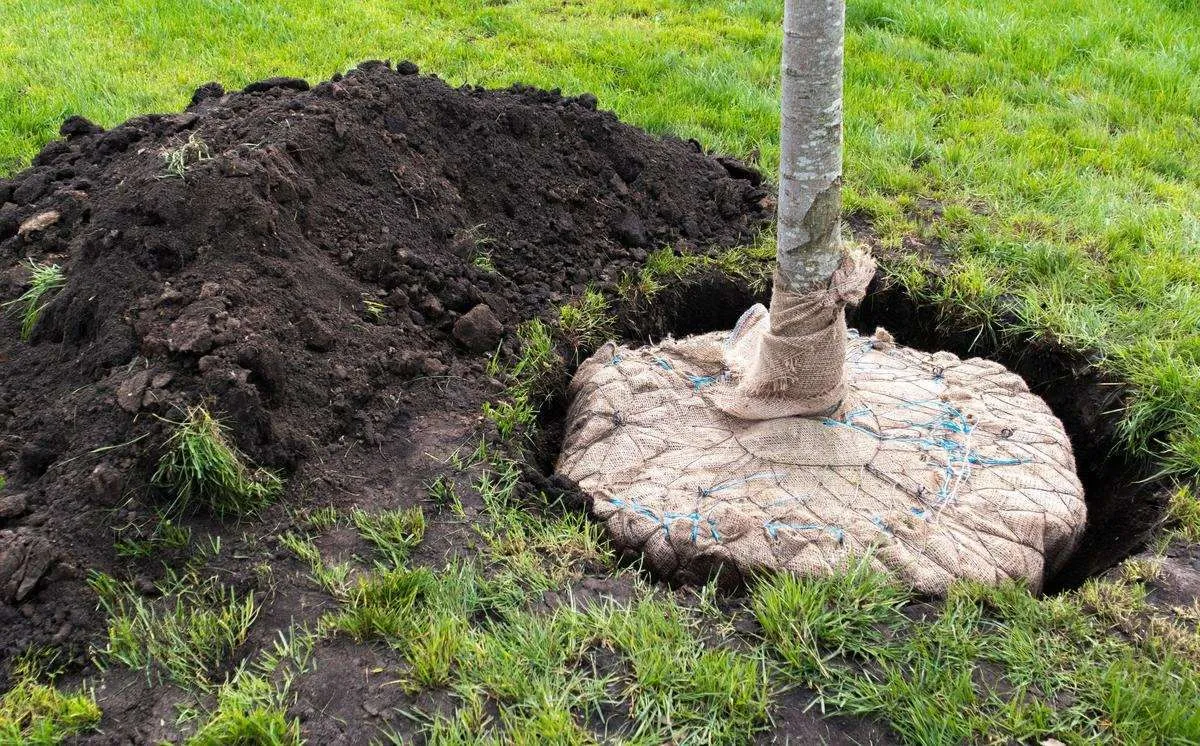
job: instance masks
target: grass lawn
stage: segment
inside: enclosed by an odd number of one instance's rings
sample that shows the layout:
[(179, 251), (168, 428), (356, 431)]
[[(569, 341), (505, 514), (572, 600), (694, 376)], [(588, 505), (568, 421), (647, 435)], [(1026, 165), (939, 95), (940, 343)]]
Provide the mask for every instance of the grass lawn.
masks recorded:
[[(213, 680), (185, 641), (168, 633), (188, 617), (189, 591), (182, 582), (161, 592), (176, 603), (174, 617), (139, 602), (119, 580), (95, 580), (111, 624), (108, 663), (165, 671), (206, 699), (199, 735), (268, 731), (276, 743), (295, 743), (297, 725), (285, 719), (287, 692), (273, 685), (281, 667), (303, 676), (306, 651), (330, 634), (385, 643), (409, 661), (404, 686), (448, 688), (460, 707), (427, 723), (433, 743), (466, 743), (492, 725), (522, 743), (582, 743), (578, 714), (620, 707), (638, 720), (633, 742), (741, 743), (769, 725), (769, 706), (792, 687), (806, 687), (831, 711), (875, 715), (906, 742), (928, 744), (999, 738), (1135, 743), (1200, 741), (1199, 638), (1193, 629), (1159, 617), (1145, 596), (1153, 567), (1126, 568), (1125, 576), (1042, 601), (1017, 588), (960, 587), (942, 604), (915, 607), (907, 593), (858, 568), (826, 580), (775, 579), (755, 589), (744, 609), (717, 611), (707, 590), (686, 606), (640, 583), (628, 605), (568, 606), (538, 616), (527, 609), (528, 594), (566, 586), (580, 557), (610, 562), (592, 524), (512, 506), (512, 464), (486, 451), (436, 486), (434, 498), (476, 489), (490, 508), (479, 524), (480, 561), (436, 570), (404, 567), (408, 543), (386, 540), (386, 526), (418, 523), (411, 517), (327, 516), (312, 532), (351, 525), (378, 546), (388, 562), (348, 584), (346, 568), (327, 567), (308, 536), (291, 536), (291, 546), (312, 568), (313, 581), (342, 605), (318, 629), (289, 632), (289, 652), (247, 658), (232, 679)], [(1193, 0), (913, 0), (850, 0), (847, 33), (847, 209), (870, 218), (875, 237), (887, 248), (936, 243), (956, 257), (950, 270), (934, 280), (915, 256), (888, 268), (912, 290), (999, 332), (1033, 330), (1100, 354), (1106, 367), (1137, 390), (1124, 420), (1130, 446), (1152, 452), (1162, 468), (1190, 478), (1200, 470), (1200, 5)], [(215, 79), (232, 88), (279, 73), (318, 80), (366, 58), (409, 59), (455, 83), (500, 85), (517, 81), (595, 95), (625, 120), (755, 160), (770, 172), (776, 166), (780, 0), (491, 0), (487, 2), (280, 0), (89, 0), (7, 0), (0, 13), (0, 174), (20, 167), (71, 113), (111, 126), (142, 112), (180, 109), (198, 84)], [(52, 696), (32, 672), (0, 702), (0, 733), (28, 733)], [(255, 618), (253, 602), (212, 590), (230, 609), (211, 611), (230, 651)], [(518, 406), (488, 410), (511, 432), (527, 426), (531, 380), (517, 376), (512, 389)], [(1200, 513), (1183, 487), (1175, 506), (1192, 541), (1200, 540)], [(609, 672), (584, 665), (597, 650), (610, 651), (619, 663)], [(138, 645), (140, 631), (162, 630), (159, 647)]]

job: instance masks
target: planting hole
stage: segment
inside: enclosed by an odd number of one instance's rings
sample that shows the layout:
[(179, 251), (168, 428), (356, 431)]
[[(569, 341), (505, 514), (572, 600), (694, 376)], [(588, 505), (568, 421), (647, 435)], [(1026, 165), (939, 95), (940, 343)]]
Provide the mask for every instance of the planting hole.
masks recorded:
[[(946, 350), (962, 358), (979, 357), (996, 361), (1023, 377), (1033, 392), (1043, 398), (1062, 423), (1071, 441), (1088, 508), (1087, 527), (1078, 548), (1057, 572), (1046, 579), (1045, 591), (1055, 592), (1075, 587), (1141, 549), (1162, 516), (1168, 492), (1163, 482), (1152, 479), (1152, 465), (1125, 449), (1117, 431), (1123, 390), (1090, 366), (1081, 354), (1035, 339), (996, 340), (940, 314), (939, 309), (919, 303), (901, 289), (876, 281), (864, 303), (848, 312), (848, 324), (867, 335), (881, 325), (894, 335), (898, 343), (922, 351)], [(628, 304), (618, 309), (618, 329), (625, 342), (636, 345), (659, 340), (672, 333), (675, 337), (731, 329), (742, 312), (755, 303), (770, 300), (741, 280), (717, 273), (707, 273), (661, 290), (650, 303)], [(542, 467), (552, 471), (562, 440), (562, 428), (567, 402), (560, 388), (542, 410)]]

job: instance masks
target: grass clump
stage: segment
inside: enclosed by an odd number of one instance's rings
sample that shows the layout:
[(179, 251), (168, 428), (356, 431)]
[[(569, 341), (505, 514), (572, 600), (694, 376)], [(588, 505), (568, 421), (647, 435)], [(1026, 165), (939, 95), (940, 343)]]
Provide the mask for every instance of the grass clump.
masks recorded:
[(222, 516), (243, 514), (263, 508), (279, 495), (283, 486), (281, 478), (272, 471), (247, 466), (245, 457), (227, 440), (227, 428), (202, 406), (187, 408), (183, 421), (169, 423), (175, 427), (164, 446), (165, 451), (153, 476), (154, 483), (172, 490), (176, 495), (171, 507), (186, 510), (204, 507)]
[(191, 132), (186, 141), (177, 146), (164, 149), (162, 153), (164, 173), (160, 178), (176, 178), (183, 179), (189, 167), (194, 164), (211, 158), (211, 153), (208, 146), (197, 133)]
[(903, 619), (902, 608), (911, 596), (883, 573), (874, 570), (867, 561), (859, 560), (851, 563), (830, 579), (784, 576), (764, 587), (754, 596), (754, 609), (768, 640), (774, 643), (793, 674), (806, 679), (828, 673), (824, 663), (829, 655), (861, 653), (884, 640), (884, 630)]
[(1167, 516), (1172, 533), (1180, 539), (1190, 543), (1200, 542), (1200, 499), (1193, 488), (1189, 486), (1180, 486), (1173, 493), (1168, 504)]
[(226, 744), (244, 744), (248, 746), (299, 746), (301, 742), (298, 719), (288, 720), (286, 712), (295, 699), (291, 692), (296, 678), (311, 668), (313, 648), (317, 641), (317, 635), (302, 627), (293, 626), (287, 631), (280, 630), (274, 644), (261, 650), (254, 659), (243, 661), (232, 675), (216, 691), (215, 704), (202, 723), (185, 743), (189, 746), (222, 746)]
[(325, 505), (316, 507), (300, 509), (295, 512), (293, 517), (299, 524), (316, 531), (325, 531), (337, 525), (339, 521), (339, 514), (337, 508), (332, 505)]
[(418, 505), (405, 509), (387, 510), (374, 514), (355, 508), (351, 514), (351, 518), (361, 536), (375, 548), (390, 565), (395, 567), (403, 565), (424, 537), (426, 522), (424, 514)]
[(678, 252), (670, 247), (664, 247), (651, 253), (637, 273), (625, 273), (617, 282), (617, 292), (622, 297), (636, 302), (647, 303), (668, 286), (681, 283), (685, 285), (704, 273), (720, 274), (744, 281), (753, 292), (763, 292), (767, 288), (775, 252), (773, 238), (769, 232), (763, 232), (751, 245), (729, 248), (717, 254), (698, 254)]
[(3, 309), (15, 309), (20, 319), (20, 337), (22, 341), (29, 341), (32, 332), (48, 303), (47, 296), (62, 288), (66, 283), (65, 273), (58, 264), (42, 264), (28, 258), (26, 265), (29, 271), (29, 288), (19, 297), (3, 304)]
[(607, 639), (628, 658), (633, 676), (625, 682), (625, 691), (631, 702), (631, 713), (636, 723), (633, 738), (655, 742), (732, 744), (747, 742), (768, 724), (772, 687), (761, 648), (740, 652), (707, 643), (700, 618), (668, 601), (645, 598), (630, 608), (613, 605), (602, 619), (602, 628), (607, 630)]
[(349, 578), (352, 570), (350, 563), (326, 564), (320, 551), (310, 538), (289, 531), (280, 536), (280, 543), (309, 565), (312, 578), (318, 585), (335, 597), (343, 599), (348, 589)]
[(412, 569), (397, 567), (393, 568), (381, 568), (375, 572), (358, 577), (349, 590), (345, 607), (324, 621), (329, 627), (349, 635), (357, 641), (376, 639), (402, 641), (413, 633), (421, 620), (420, 612), (436, 584), (432, 572), (424, 568)]
[(282, 701), (279, 690), (265, 676), (242, 670), (233, 680), (221, 686), (217, 693), (217, 706), (208, 718), (186, 742), (187, 746), (225, 746), (231, 744), (244, 744), (248, 746), (298, 746), (302, 743), (298, 719), (288, 720), (286, 713), (286, 703)]
[(148, 521), (132, 521), (116, 529), (117, 539), (114, 546), (119, 557), (146, 558), (160, 551), (177, 552), (186, 549), (191, 543), (193, 530), (177, 523), (168, 516), (160, 514)]
[(117, 662), (134, 669), (144, 669), (149, 674), (162, 675), (184, 688), (203, 691), (209, 688), (209, 677), (245, 639), (259, 612), (253, 594), (240, 595), (214, 578), (201, 578), (192, 573), (168, 576), (159, 586), (161, 597), (151, 600), (141, 595), (129, 584), (102, 573), (94, 573), (88, 580), (108, 618), (108, 639), (105, 648), (99, 652), (99, 663)]
[[(484, 415), (494, 423), (502, 438), (507, 440), (515, 435), (526, 435), (533, 424), (538, 410), (548, 393), (547, 385), (554, 372), (562, 366), (562, 357), (555, 351), (554, 337), (550, 326), (537, 319), (521, 324), (517, 331), (517, 337), (520, 347), (520, 357), (507, 370), (506, 376), (508, 384), (504, 398), (495, 403), (489, 402), (484, 404)], [(499, 361), (494, 358), (489, 365), (489, 373), (494, 375), (501, 373)]]
[(477, 269), (488, 274), (498, 274), (491, 252), (485, 251), (478, 251), (471, 260), (471, 265)]
[[(470, 626), (457, 652), (458, 664), (450, 671), (451, 687), (461, 703), (456, 712), (431, 719), (425, 734), (430, 743), (529, 743), (587, 744), (600, 742), (744, 744), (767, 725), (770, 688), (760, 651), (745, 653), (708, 648), (699, 617), (668, 600), (652, 598), (647, 586), (639, 586), (639, 600), (628, 606), (609, 601), (579, 608), (569, 603), (541, 613), (513, 606), (498, 610), (483, 622)], [(629, 715), (610, 720), (613, 712)]]
[(559, 308), (558, 331), (573, 349), (577, 358), (595, 349), (614, 333), (615, 319), (609, 314), (609, 303), (603, 294), (589, 287), (578, 299)]
[(46, 683), (38, 681), (50, 675), (31, 658), (23, 658), (15, 662), (12, 673), (13, 685), (0, 698), (0, 744), (27, 744), (31, 746), (48, 746), (61, 743), (69, 737), (88, 730), (98, 723), (103, 715), (90, 692), (65, 693)]
[(431, 501), (440, 508), (447, 509), (454, 515), (460, 519), (466, 517), (464, 506), (454, 481), (442, 475), (438, 475), (425, 485)]

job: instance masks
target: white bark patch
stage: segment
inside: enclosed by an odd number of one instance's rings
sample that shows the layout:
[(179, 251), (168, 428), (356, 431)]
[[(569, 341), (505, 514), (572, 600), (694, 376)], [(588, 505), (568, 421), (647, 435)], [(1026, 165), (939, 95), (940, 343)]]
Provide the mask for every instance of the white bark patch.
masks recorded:
[[(782, 94), (780, 188), (778, 205), (777, 256), (781, 277), (788, 288), (801, 289), (828, 278), (839, 265), (841, 252), (837, 223), (840, 209), (840, 179), (842, 171), (842, 147), (844, 0), (785, 0)], [(823, 209), (813, 209), (820, 195)]]

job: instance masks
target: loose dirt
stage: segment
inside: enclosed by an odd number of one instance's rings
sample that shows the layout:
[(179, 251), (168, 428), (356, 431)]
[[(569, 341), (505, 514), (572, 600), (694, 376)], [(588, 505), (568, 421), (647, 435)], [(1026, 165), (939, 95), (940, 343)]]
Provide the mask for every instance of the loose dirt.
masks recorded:
[[(696, 143), (652, 137), (596, 109), (596, 100), (517, 86), (499, 91), (453, 87), (412, 67), (373, 62), (313, 87), (297, 79), (271, 79), (230, 94), (214, 83), (201, 87), (184, 113), (138, 117), (108, 131), (71, 117), (28, 169), (0, 183), (0, 297), (11, 300), (26, 287), (26, 259), (62, 265), (67, 278), (25, 344), (11, 313), (0, 323), (0, 470), (8, 479), (0, 509), (0, 669), (26, 647), (48, 645), (81, 654), (104, 626), (85, 576), (94, 569), (137, 578), (146, 589), (162, 571), (162, 555), (139, 560), (116, 555), (118, 532), (150, 523), (170, 498), (149, 484), (168, 425), (183, 405), (202, 403), (226, 418), (238, 446), (260, 464), (283, 471), (289, 486), (274, 517), (286, 507), (325, 504), (393, 507), (417, 502), (437, 462), (476, 428), (481, 404), (500, 389), (484, 368), (492, 351), (513, 352), (512, 330), (593, 284), (604, 287), (663, 245), (688, 253), (749, 242), (774, 208), (754, 169), (704, 154)], [(269, 611), (285, 619), (303, 599), (284, 597)], [(200, 532), (219, 526), (201, 514), (186, 520)], [(447, 544), (431, 531), (423, 551), (439, 553)], [(252, 585), (249, 560), (232, 575)]]

